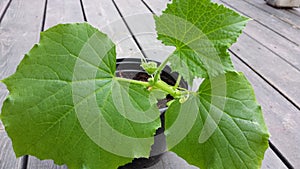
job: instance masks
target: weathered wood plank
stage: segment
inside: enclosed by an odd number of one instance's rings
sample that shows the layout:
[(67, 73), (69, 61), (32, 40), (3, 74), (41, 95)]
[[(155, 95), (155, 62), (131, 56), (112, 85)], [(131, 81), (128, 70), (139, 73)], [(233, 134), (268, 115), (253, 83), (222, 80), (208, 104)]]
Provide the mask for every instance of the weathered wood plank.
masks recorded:
[(4, 127), (1, 120), (0, 121), (0, 132), (5, 132), (4, 129)]
[(244, 34), (239, 37), (238, 43), (234, 44), (230, 49), (241, 58), (254, 69), (273, 85), (286, 96), (295, 104), (300, 108), (300, 90), (298, 90), (300, 85), (300, 72), (275, 55), (274, 53), (252, 39), (247, 36)]
[[(5, 99), (8, 93), (8, 92), (5, 85), (2, 83), (0, 83), (0, 115), (1, 113), (3, 102)], [(0, 121), (0, 133), (2, 132), (6, 132), (4, 130), (4, 127), (1, 120)], [(0, 144), (0, 148), (3, 146), (1, 141)], [(0, 152), (1, 154), (1, 150)], [(1, 161), (1, 157), (0, 159)]]
[(228, 0), (220, 0), (223, 2), (241, 13), (252, 18), (265, 26), (286, 38), (298, 45), (300, 45), (300, 28), (293, 27), (281, 20), (251, 5), (250, 5), (244, 1)]
[(83, 15), (81, 8), (80, 0), (50, 0), (49, 2), (48, 0), (46, 15), (45, 25), (45, 29), (47, 29), (59, 23), (81, 22), (85, 21), (84, 20)]
[[(39, 32), (41, 28), (42, 22), (43, 12), (45, 0), (33, 1), (30, 3), (20, 0), (14, 0), (10, 5), (1, 23), (0, 28), (0, 79), (6, 77), (14, 72), (17, 66), (24, 55), (32, 47), (34, 43), (38, 41), (39, 37)], [(31, 7), (34, 6), (34, 8)]]
[[(83, 13), (81, 7), (80, 0), (50, 0), (49, 2), (48, 0), (44, 28), (47, 29), (50, 27), (60, 23), (62, 23), (83, 22), (84, 20)], [(64, 169), (67, 167), (63, 166), (58, 166), (54, 164), (52, 160), (40, 160), (35, 157), (29, 155), (27, 168), (30, 169)]]
[[(0, 128), (0, 169), (22, 169), (24, 162), (24, 161), (23, 157), (17, 158), (16, 157), (13, 151), (11, 141), (7, 135), (1, 128), (1, 125)], [(0, 122), (1, 124), (1, 120)]]
[[(288, 40), (277, 33), (264, 26), (258, 22), (254, 20), (252, 20), (248, 22), (247, 26), (244, 31), (247, 35), (254, 39), (262, 45), (267, 48), (281, 58), (294, 67), (299, 71), (300, 71), (300, 59), (299, 55), (300, 51), (299, 45), (297, 45)], [(219, 0), (213, 0), (214, 2), (222, 4), (230, 8), (233, 8), (225, 4)]]
[[(240, 42), (234, 45), (231, 49), (238, 55), (242, 58), (244, 58), (244, 61), (252, 67), (257, 71), (279, 90), (290, 99), (298, 108), (300, 104), (299, 92), (291, 91), (297, 89), (300, 84), (300, 80), (299, 69), (289, 66), (291, 65), (277, 56), (272, 50), (265, 47), (265, 45), (257, 42), (258, 40), (252, 38), (245, 34), (243, 34), (239, 40)], [(291, 56), (295, 52), (293, 59), (298, 61), (295, 62), (298, 63), (299, 57), (297, 54), (300, 49), (295, 46), (285, 46), (288, 47), (285, 51), (292, 51)], [(214, 0), (214, 2), (220, 2), (220, 0)], [(272, 37), (269, 37), (269, 40), (272, 40)], [(244, 49), (238, 49), (239, 46)], [(258, 56), (263, 56), (258, 59), (257, 55)], [(263, 37), (258, 37), (259, 40)], [(253, 30), (252, 34), (256, 32)], [(265, 38), (265, 43), (267, 40)], [(278, 38), (277, 40), (281, 42)], [(250, 48), (251, 50), (247, 50)], [(264, 29), (270, 29), (266, 28)]]
[(252, 5), (256, 7), (260, 10), (264, 11), (275, 17), (276, 17), (281, 20), (287, 23), (291, 26), (300, 28), (300, 17), (294, 14), (289, 12), (289, 11), (284, 8), (275, 8), (267, 4), (265, 1), (261, 0), (242, 0), (248, 3), (250, 5)]
[[(143, 167), (143, 169), (197, 169), (197, 167), (190, 165), (184, 160), (175, 154), (176, 153), (171, 152), (167, 152), (163, 154), (162, 154), (158, 160), (157, 163), (147, 168)], [(133, 166), (131, 163), (130, 165), (122, 166), (122, 169), (142, 169), (142, 166), (136, 166), (138, 165)]]
[(298, 8), (294, 8), (290, 9), (287, 9), (289, 12), (294, 14), (298, 16), (300, 16), (300, 9)]
[[(41, 28), (42, 23), (42, 19), (45, 0), (33, 1), (30, 3), (25, 2), (21, 0), (15, 0), (11, 2), (11, 3), (4, 16), (0, 25), (0, 79), (4, 78), (15, 72), (17, 66), (24, 55), (33, 45), (39, 38), (39, 32)], [(0, 168), (5, 168), (14, 169), (21, 168), (23, 163), (21, 158), (16, 159), (12, 147), (10, 140), (5, 133), (1, 123), (0, 142)], [(0, 92), (1, 94), (1, 108), (5, 96), (6, 98), (7, 91), (3, 84), (1, 84)], [(32, 8), (33, 5), (36, 8)]]
[(300, 71), (300, 56), (299, 58), (300, 51), (300, 47), (267, 28), (256, 22), (256, 21), (253, 20), (248, 22), (246, 29), (244, 31), (245, 33), (257, 41), (262, 45), (270, 50), (274, 53), (279, 57), (286, 61), (289, 64), (294, 67), (299, 71)]
[[(172, 152), (167, 152), (162, 156), (160, 161), (154, 165), (150, 167), (146, 168), (149, 169), (197, 169), (197, 167), (190, 165), (185, 161), (174, 153)], [(284, 166), (284, 165), (278, 158), (269, 148), (266, 152), (265, 158), (262, 165), (262, 169), (274, 169), (272, 168), (280, 169), (284, 169), (288, 168)], [(31, 167), (30, 169), (38, 169), (47, 167), (47, 169), (67, 169), (67, 167), (65, 166), (61, 166), (49, 165), (53, 163), (54, 162), (49, 162), (48, 160), (40, 161), (40, 163), (33, 162), (35, 164), (31, 164), (32, 159), (28, 161), (28, 165), (32, 166)]]
[[(253, 20), (248, 23), (246, 28), (244, 31), (247, 35), (249, 38), (253, 39), (259, 43), (261, 45), (269, 50), (275, 54), (274, 56), (270, 57), (270, 59), (274, 58), (276, 54), (276, 56), (282, 59), (290, 65), (292, 66), (299, 71), (300, 56), (299, 58), (300, 49), (299, 46), (293, 43), (274, 32), (272, 31), (268, 28), (263, 26), (256, 21), (254, 20)], [(233, 8), (227, 5), (229, 4), (225, 4), (219, 0), (213, 0), (213, 1), (218, 3), (223, 4), (228, 7)], [(293, 84), (297, 86), (300, 82), (296, 80), (296, 83)], [(283, 70), (279, 68), (277, 69), (276, 67), (276, 72)], [(289, 69), (287, 65), (286, 64), (286, 68)], [(289, 68), (292, 70), (293, 70), (293, 68)], [(269, 62), (264, 62), (267, 63)], [(290, 82), (285, 82), (288, 83)], [(290, 89), (285, 89), (288, 90)]]
[[(285, 38), (257, 22), (257, 21), (253, 20), (248, 23), (246, 29), (243, 31), (261, 44), (270, 50), (277, 54), (278, 57), (280, 57), (293, 66), (299, 70), (300, 70), (300, 58), (299, 56), (300, 50), (299, 46), (291, 42)], [(291, 22), (295, 22), (300, 25), (300, 18), (294, 16), (296, 15), (292, 14), (285, 9), (280, 9), (274, 8), (268, 5), (263, 1), (259, 0), (250, 1), (246, 0), (246, 2), (253, 4), (255, 6), (268, 11), (269, 13), (273, 13), (277, 15), (278, 18), (288, 18), (286, 19), (282, 19), (288, 22), (290, 21), (287, 20), (293, 20)], [(213, 0), (216, 2), (221, 2), (219, 1)]]
[(298, 122), (300, 119), (300, 111), (289, 102), (270, 86), (262, 79), (256, 74), (242, 63), (240, 60), (235, 57), (232, 57), (236, 68), (244, 73), (249, 80), (253, 86), (255, 91), (258, 102), (262, 105), (263, 110), (265, 119), (269, 130), (271, 134), (271, 138), (270, 139), (286, 158), (294, 165), (299, 167), (300, 163), (298, 159), (300, 158), (300, 147), (298, 146), (300, 143), (300, 135), (297, 134), (300, 128), (300, 124)]
[(264, 160), (263, 160), (261, 168), (264, 169), (287, 169), (287, 168), (284, 164), (270, 148), (268, 149), (267, 150), (265, 154)]
[(137, 45), (134, 41), (132, 37), (123, 20), (119, 14), (117, 9), (111, 0), (100, 0), (102, 1), (94, 0), (83, 0), (83, 5), (86, 13), (87, 21), (94, 26), (98, 28), (109, 36), (113, 41), (116, 45), (117, 55), (118, 58), (141, 58), (142, 55)]
[(161, 15), (163, 10), (167, 8), (167, 4), (172, 2), (169, 0), (159, 0), (161, 1), (155, 0), (142, 0), (142, 2), (146, 4), (155, 14), (159, 16), (160, 15)]
[[(0, 83), (0, 113), (1, 115), (1, 110), (3, 103), (3, 102), (8, 94), (8, 91), (6, 87), (3, 83)], [(0, 131), (1, 129), (2, 128), (3, 128), (1, 121), (0, 122)]]
[[(20, 158), (16, 159), (16, 158), (13, 152), (11, 142), (9, 138), (8, 138), (1, 120), (0, 121), (0, 167), (1, 169), (4, 168), (21, 169), (24, 159)], [(5, 85), (1, 83), (0, 84), (0, 115), (1, 113), (1, 109), (4, 101), (8, 93), (8, 92)]]
[(170, 55), (174, 49), (173, 47), (168, 47), (164, 45), (159, 41), (156, 38), (156, 34), (155, 25), (153, 17), (153, 15), (147, 8), (140, 0), (115, 0), (115, 2), (118, 8), (124, 17), (131, 30), (136, 37), (136, 39), (148, 58), (159, 61), (163, 61), (166, 57)]
[(163, 154), (159, 162), (153, 166), (148, 168), (149, 169), (197, 169), (197, 167), (190, 165), (184, 160), (176, 155), (175, 153), (171, 152), (165, 152), (167, 153)]
[[(0, 169), (7, 169), (5, 168), (13, 169), (21, 169), (26, 160), (22, 157), (20, 158), (16, 158), (16, 157), (13, 150), (11, 141), (6, 132), (1, 120), (0, 121)], [(0, 84), (0, 115), (3, 102), (8, 94), (8, 92), (5, 85), (1, 83)]]
[[(162, 156), (160, 161), (154, 165), (150, 167), (146, 168), (149, 169), (197, 169), (197, 167), (190, 165), (185, 161), (174, 153), (172, 152), (167, 152)], [(286, 169), (286, 168), (280, 160), (276, 159), (277, 158), (275, 154), (269, 149), (268, 149), (265, 156), (262, 166), (263, 169), (274, 169), (272, 168), (281, 169)], [(41, 167), (45, 168), (46, 165), (48, 169), (68, 169), (66, 168), (68, 167), (64, 166), (59, 167), (54, 165), (48, 165), (52, 163), (47, 161), (42, 161), (39, 163), (34, 163), (34, 165), (31, 164), (31, 160), (29, 160), (28, 163), (32, 168), (29, 169), (40, 169)]]
[(35, 157), (33, 157), (31, 156), (28, 160), (27, 168), (30, 169), (67, 169), (67, 166), (65, 165), (59, 166), (54, 164), (53, 161), (54, 160), (40, 160)]
[(9, 5), (10, 0), (1, 0), (0, 3), (0, 22), (3, 14), (3, 13), (8, 6), (6, 5)]
[[(286, 62), (294, 67), (298, 70), (300, 69), (300, 59), (299, 55), (300, 51), (299, 45), (296, 44), (283, 37), (279, 34), (262, 25), (262, 24), (254, 20), (253, 20), (248, 23), (246, 29), (243, 31), (252, 38), (259, 42), (259, 43), (273, 52), (279, 57), (286, 61)], [(219, 0), (213, 0), (213, 1), (224, 5), (230, 8), (233, 8), (225, 4)], [(255, 0), (258, 1), (260, 0)]]

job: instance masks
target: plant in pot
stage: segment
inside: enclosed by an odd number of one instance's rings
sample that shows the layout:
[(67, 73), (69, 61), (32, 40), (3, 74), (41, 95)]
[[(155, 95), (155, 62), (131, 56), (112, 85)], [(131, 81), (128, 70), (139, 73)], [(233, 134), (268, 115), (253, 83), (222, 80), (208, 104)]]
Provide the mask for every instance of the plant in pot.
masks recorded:
[[(116, 56), (115, 45), (107, 36), (91, 26), (87, 23), (67, 24), (60, 24), (41, 33), (40, 42), (34, 46), (24, 58), (18, 67), (16, 73), (2, 81), (7, 87), (10, 93), (3, 105), (1, 119), (9, 136), (12, 140), (14, 151), (18, 157), (26, 154), (33, 155), (41, 159), (53, 159), (56, 164), (66, 164), (70, 168), (94, 169), (105, 168), (116, 168), (130, 162), (135, 158), (148, 157), (154, 141), (154, 135), (157, 129), (161, 127), (160, 114), (157, 104), (157, 100), (172, 96), (172, 100), (167, 101), (168, 108), (165, 113), (165, 125), (166, 151), (174, 152), (191, 164), (203, 168), (259, 168), (268, 145), (269, 134), (264, 122), (261, 107), (257, 104), (253, 90), (250, 84), (243, 74), (235, 71), (227, 49), (234, 43), (244, 27), (248, 19), (229, 9), (206, 0), (174, 0), (160, 16), (155, 16), (156, 28), (158, 37), (165, 45), (176, 46), (175, 50), (161, 65), (151, 61), (142, 60), (141, 66), (146, 74), (146, 81), (131, 79), (121, 73), (116, 73)], [(173, 86), (164, 81), (161, 74), (168, 63), (173, 71), (179, 74)], [(187, 89), (181, 86), (183, 78), (191, 87), (195, 78), (201, 78), (202, 82), (196, 90)]]

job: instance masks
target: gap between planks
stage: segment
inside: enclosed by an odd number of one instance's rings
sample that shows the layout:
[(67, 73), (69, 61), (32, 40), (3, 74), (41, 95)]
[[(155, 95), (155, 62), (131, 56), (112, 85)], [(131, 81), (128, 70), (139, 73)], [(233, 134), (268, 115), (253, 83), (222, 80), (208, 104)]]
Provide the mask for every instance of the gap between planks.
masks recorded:
[(12, 0), (4, 0), (0, 2), (0, 25), (3, 18), (6, 13), (6, 12), (9, 7), (9, 5), (10, 5)]
[(113, 41), (116, 44), (117, 58), (142, 58), (143, 56), (140, 50), (135, 42), (126, 25), (120, 15), (114, 4), (112, 0), (101, 0), (101, 3), (97, 0), (83, 0), (83, 5), (86, 12), (86, 16), (89, 23), (96, 27), (108, 35)]
[(242, 0), (244, 1), (250, 5), (254, 6), (260, 10), (261, 10), (279, 19), (293, 27), (297, 29), (300, 29), (300, 16), (297, 15), (291, 12), (285, 8), (275, 8), (267, 4), (265, 1), (261, 0)]
[[(256, 43), (260, 43), (259, 40), (253, 39), (246, 38), (247, 35), (242, 34), (238, 41), (240, 41), (236, 44), (231, 47), (231, 50), (238, 55), (250, 66), (254, 69), (260, 74), (281, 94), (285, 97), (296, 107), (300, 110), (300, 98), (297, 96), (300, 95), (300, 91), (297, 90), (300, 83), (300, 72), (293, 66), (289, 66), (291, 65), (280, 57), (278, 57), (278, 54), (269, 48), (261, 47)], [(296, 59), (299, 64), (300, 61), (297, 53), (300, 49), (294, 46), (289, 46), (290, 51), (293, 51), (293, 59)], [(253, 50), (246, 50), (244, 53), (245, 46), (240, 45), (241, 40), (244, 44), (249, 44), (254, 47), (248, 46)], [(251, 9), (242, 11), (245, 13), (252, 10)], [(251, 37), (254, 34), (252, 29)], [(216, 2), (220, 2), (219, 0), (215, 0)], [(225, 3), (225, 4), (230, 6), (230, 4)], [(273, 44), (273, 47), (276, 47), (275, 44)], [(260, 58), (258, 61), (256, 57)], [(281, 39), (276, 39), (279, 41)], [(241, 1), (238, 2), (241, 3)]]
[[(82, 4), (81, 0), (46, 0), (45, 2), (44, 9), (42, 25), (41, 27), (42, 31), (51, 27), (58, 24), (65, 23), (79, 22), (83, 22), (85, 18), (85, 13), (84, 13)], [(63, 165), (64, 166), (59, 166), (55, 164), (54, 164), (53, 160), (40, 160), (33, 156), (29, 156), (28, 158), (27, 165), (27, 169), (67, 169), (67, 167)]]
[(290, 25), (283, 21), (265, 12), (254, 6), (250, 5), (244, 1), (240, 0), (239, 1), (233, 0), (219, 0), (239, 12), (255, 20), (269, 29), (275, 32), (284, 38), (285, 38), (299, 46), (300, 44), (300, 30), (296, 28), (291, 27)]
[(12, 144), (10, 139), (7, 135), (6, 132), (0, 130), (0, 169), (25, 169), (27, 161), (26, 156), (18, 158), (16, 158), (16, 156), (12, 148)]
[(174, 50), (176, 48), (172, 47), (163, 45), (156, 37), (155, 23), (153, 17), (153, 15), (143, 3), (139, 0), (114, 0), (117, 6), (129, 27), (129, 28), (134, 35), (136, 35), (137, 42), (150, 60), (155, 60), (161, 62), (165, 60)]

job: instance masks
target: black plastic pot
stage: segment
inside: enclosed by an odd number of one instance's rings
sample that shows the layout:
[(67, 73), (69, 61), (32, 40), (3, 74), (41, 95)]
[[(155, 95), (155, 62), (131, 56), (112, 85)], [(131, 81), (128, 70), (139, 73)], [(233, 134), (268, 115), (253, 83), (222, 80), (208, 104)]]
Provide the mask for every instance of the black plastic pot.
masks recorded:
[[(157, 130), (154, 139), (154, 143), (151, 148), (150, 158), (139, 158), (135, 159), (130, 163), (123, 166), (119, 167), (119, 169), (141, 169), (150, 167), (160, 161), (161, 155), (165, 152), (166, 148), (166, 141), (164, 133), (163, 135), (164, 129), (164, 113), (167, 109), (166, 102), (174, 98), (170, 97), (172, 96), (167, 96), (167, 100), (161, 101), (160, 100), (159, 109), (161, 113), (160, 120), (161, 118), (162, 127)], [(144, 81), (148, 81), (149, 76), (143, 69), (140, 65), (141, 65), (141, 59), (131, 58), (126, 58), (124, 59), (117, 59), (116, 76), (121, 77), (138, 80)], [(170, 67), (166, 66), (161, 74), (161, 79), (170, 85), (175, 85), (178, 75), (176, 72), (171, 72)], [(184, 88), (188, 88), (187, 82), (181, 81), (179, 86)], [(159, 65), (159, 62), (154, 61)]]

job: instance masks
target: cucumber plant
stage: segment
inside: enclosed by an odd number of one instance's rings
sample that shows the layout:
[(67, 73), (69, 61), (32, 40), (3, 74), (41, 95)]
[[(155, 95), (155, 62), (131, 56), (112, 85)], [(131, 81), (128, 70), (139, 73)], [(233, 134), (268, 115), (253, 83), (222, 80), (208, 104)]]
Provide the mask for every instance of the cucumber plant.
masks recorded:
[[(41, 159), (53, 159), (56, 164), (67, 164), (68, 168), (83, 169), (115, 168), (130, 162), (133, 158), (148, 157), (155, 132), (161, 125), (159, 118), (160, 114), (156, 104), (158, 100), (169, 94), (175, 99), (168, 103), (168, 108), (165, 114), (165, 130), (167, 150), (174, 152), (191, 164), (203, 168), (224, 168), (229, 169), (240, 168), (259, 168), (268, 145), (269, 134), (264, 121), (261, 108), (257, 102), (251, 85), (242, 73), (235, 70), (227, 50), (238, 38), (248, 19), (225, 7), (206, 0), (174, 0), (160, 16), (154, 16), (158, 38), (163, 44), (177, 48), (170, 56), (166, 56), (166, 60), (160, 64), (144, 61), (141, 65), (150, 76), (148, 82), (116, 77), (116, 54), (115, 45), (106, 35), (87, 23), (59, 24), (41, 33), (40, 40), (25, 56), (14, 74), (2, 80), (10, 92), (3, 105), (1, 119), (9, 136), (12, 140), (15, 153), (18, 157), (27, 154), (35, 156)], [(178, 72), (179, 76), (175, 85), (171, 86), (161, 80), (160, 75), (164, 68), (168, 63), (173, 71)], [(190, 90), (182, 88), (178, 85), (183, 78), (191, 87), (195, 78), (203, 78), (198, 90)]]

